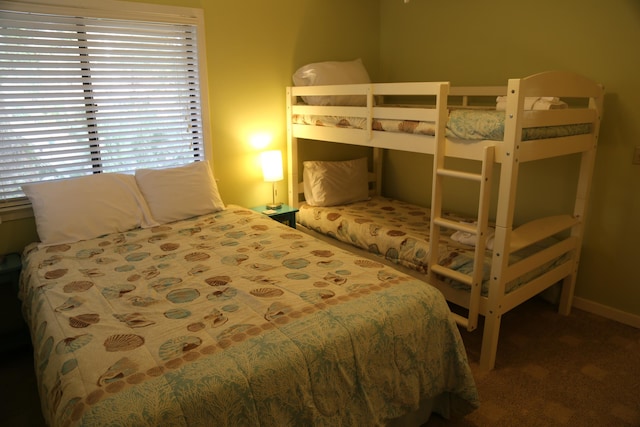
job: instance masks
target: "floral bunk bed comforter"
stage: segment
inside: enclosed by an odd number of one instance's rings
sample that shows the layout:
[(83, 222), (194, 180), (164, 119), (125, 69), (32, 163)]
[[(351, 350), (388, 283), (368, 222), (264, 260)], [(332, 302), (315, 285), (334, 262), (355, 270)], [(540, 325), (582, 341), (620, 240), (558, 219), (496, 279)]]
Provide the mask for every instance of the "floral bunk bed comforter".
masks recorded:
[(34, 344), (35, 366), (44, 415), (49, 425), (252, 425), (271, 426), (294, 425), (379, 425), (417, 408), (419, 401), (440, 396), (452, 409), (467, 412), (478, 406), (478, 396), (459, 334), (443, 297), (435, 288), (376, 262), (342, 251), (245, 208), (230, 206), (223, 211), (148, 229), (137, 229), (70, 244), (46, 247), (28, 246), (25, 252), (20, 294)]
[[(430, 209), (393, 199), (377, 196), (367, 200), (342, 205), (322, 207), (302, 204), (299, 209), (298, 220), (299, 224), (311, 230), (383, 257), (389, 261), (420, 273), (427, 273), (430, 248)], [(473, 272), (475, 244), (475, 236), (470, 236), (466, 233), (443, 229), (438, 247), (439, 264), (468, 275)], [(561, 257), (543, 265), (508, 283), (505, 289), (507, 293), (520, 287), (551, 267), (561, 264), (565, 257)], [(488, 296), (493, 240), (493, 228), (490, 226), (488, 235), (484, 261), (482, 295)], [(512, 263), (529, 256), (550, 244), (552, 237), (513, 253), (510, 259)], [(446, 278), (445, 282), (458, 289), (469, 290), (469, 285)], [(470, 219), (451, 213), (444, 213), (449, 220), (470, 223)]]

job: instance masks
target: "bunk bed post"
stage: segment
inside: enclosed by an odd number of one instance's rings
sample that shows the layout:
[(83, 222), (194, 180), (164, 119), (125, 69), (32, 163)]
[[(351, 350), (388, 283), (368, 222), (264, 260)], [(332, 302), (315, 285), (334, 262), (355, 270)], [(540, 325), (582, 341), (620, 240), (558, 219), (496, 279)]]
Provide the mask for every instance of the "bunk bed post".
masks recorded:
[(499, 192), (497, 206), (494, 244), (487, 304), (480, 359), (480, 369), (484, 371), (492, 370), (495, 365), (501, 318), (503, 313), (502, 301), (505, 294), (506, 280), (506, 274), (509, 263), (509, 248), (515, 208), (515, 200), (519, 168), (519, 150), (522, 132), (522, 126), (519, 114), (524, 104), (524, 96), (520, 90), (521, 79), (509, 79), (507, 90), (507, 101), (504, 140), (504, 153), (500, 173)]
[(383, 153), (384, 153), (383, 149), (378, 147), (373, 147), (373, 172), (375, 176), (375, 194), (379, 196), (382, 195), (382, 173)]
[(287, 142), (288, 190), (288, 202), (289, 206), (297, 208), (299, 205), (299, 189), (298, 166), (298, 139), (293, 136), (292, 122), (291, 118), (292, 112), (292, 104), (295, 96), (293, 95), (290, 87), (287, 87), (286, 92), (287, 132)]
[[(571, 236), (578, 238), (577, 248), (581, 248), (584, 234), (585, 222), (586, 213), (591, 186), (596, 152), (603, 105), (603, 96), (601, 92), (600, 96), (590, 98), (588, 107), (597, 111), (597, 117), (594, 128), (592, 129), (593, 141), (592, 147), (588, 151), (582, 152), (575, 204), (573, 215), (581, 220), (571, 230)], [(569, 315), (571, 310), (574, 294), (580, 257), (580, 250), (578, 249), (573, 258), (573, 263), (572, 274), (564, 279), (562, 283), (562, 288), (558, 310), (561, 315)]]

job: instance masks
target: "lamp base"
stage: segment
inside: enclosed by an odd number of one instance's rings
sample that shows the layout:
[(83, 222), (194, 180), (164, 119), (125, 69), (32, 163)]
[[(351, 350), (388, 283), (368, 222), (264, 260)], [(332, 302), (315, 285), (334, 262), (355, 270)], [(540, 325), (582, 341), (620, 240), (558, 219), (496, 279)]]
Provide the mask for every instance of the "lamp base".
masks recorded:
[(282, 207), (282, 203), (278, 202), (280, 203), (270, 203), (266, 204), (266, 208), (276, 210), (281, 208)]

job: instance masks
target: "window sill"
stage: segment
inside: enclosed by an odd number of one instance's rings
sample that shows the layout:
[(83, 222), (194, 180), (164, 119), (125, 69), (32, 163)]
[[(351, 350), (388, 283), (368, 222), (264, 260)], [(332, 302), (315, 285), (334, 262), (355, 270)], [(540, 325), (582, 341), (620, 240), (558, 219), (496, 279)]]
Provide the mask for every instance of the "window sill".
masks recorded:
[(33, 218), (34, 216), (33, 209), (29, 206), (22, 206), (20, 207), (16, 207), (10, 208), (0, 209), (0, 224), (5, 222), (27, 218)]

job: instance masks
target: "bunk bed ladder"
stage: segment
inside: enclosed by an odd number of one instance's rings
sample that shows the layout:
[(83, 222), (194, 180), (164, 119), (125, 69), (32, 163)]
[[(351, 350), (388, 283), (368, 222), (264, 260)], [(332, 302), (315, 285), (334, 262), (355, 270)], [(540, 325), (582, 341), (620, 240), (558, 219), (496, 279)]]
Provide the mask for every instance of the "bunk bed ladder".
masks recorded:
[[(470, 293), (467, 317), (452, 313), (457, 323), (470, 331), (477, 329), (484, 265), (484, 255), (488, 234), (488, 221), (490, 201), (491, 183), (494, 161), (494, 146), (488, 146), (484, 148), (482, 163), (480, 173), (473, 173), (445, 167), (445, 142), (442, 140), (437, 142), (434, 157), (434, 175), (432, 192), (430, 240), (432, 249), (438, 246), (432, 242), (439, 242), (442, 229), (451, 229), (471, 234), (476, 237), (473, 269), (470, 275), (462, 273), (439, 264), (439, 255), (437, 250), (430, 253), (429, 268), (429, 278), (434, 284), (440, 279), (436, 276), (442, 276), (465, 284), (470, 287)], [(479, 184), (479, 203), (476, 223), (470, 223), (453, 221), (442, 216), (443, 181), (445, 177), (453, 178), (475, 182)]]

